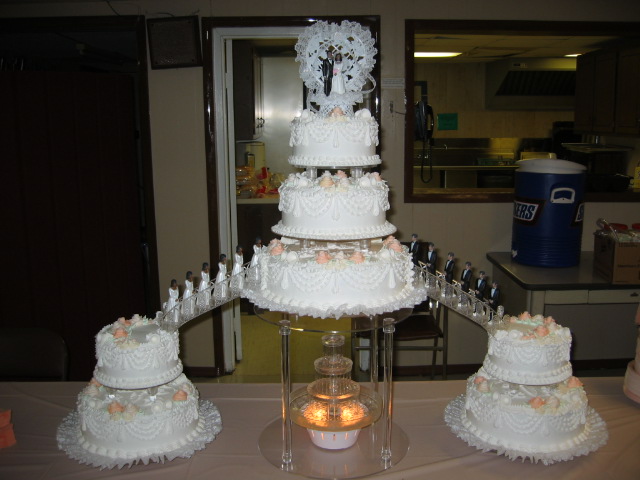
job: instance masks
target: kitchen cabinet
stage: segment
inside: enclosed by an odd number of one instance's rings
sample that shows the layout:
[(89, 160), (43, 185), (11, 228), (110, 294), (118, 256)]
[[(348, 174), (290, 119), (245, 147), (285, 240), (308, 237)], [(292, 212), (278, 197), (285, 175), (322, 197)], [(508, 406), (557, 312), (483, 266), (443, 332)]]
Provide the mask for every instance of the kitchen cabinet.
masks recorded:
[(579, 56), (577, 61), (576, 76), (575, 117), (575, 124), (574, 129), (579, 132), (588, 133), (614, 133), (615, 120), (617, 51), (598, 51)]
[(508, 314), (515, 315), (525, 311), (554, 317), (558, 323), (571, 329), (573, 337), (572, 360), (589, 364), (600, 362), (612, 365), (622, 365), (635, 355), (637, 329), (634, 320), (640, 297), (640, 285), (613, 285), (593, 273), (593, 252), (582, 252), (578, 266), (566, 268), (547, 268), (522, 265), (512, 260), (510, 252), (489, 252), (486, 257), (493, 265), (490, 280), (499, 282), (501, 293), (501, 303)]
[(261, 64), (261, 59), (257, 54), (251, 42), (239, 40), (233, 42), (233, 84), (234, 126), (235, 137), (236, 141), (258, 139), (262, 134), (262, 128), (264, 124), (263, 115)]
[(617, 82), (615, 122), (615, 133), (627, 135), (640, 135), (640, 47), (636, 47), (631, 49), (622, 50), (619, 54), (617, 66)]

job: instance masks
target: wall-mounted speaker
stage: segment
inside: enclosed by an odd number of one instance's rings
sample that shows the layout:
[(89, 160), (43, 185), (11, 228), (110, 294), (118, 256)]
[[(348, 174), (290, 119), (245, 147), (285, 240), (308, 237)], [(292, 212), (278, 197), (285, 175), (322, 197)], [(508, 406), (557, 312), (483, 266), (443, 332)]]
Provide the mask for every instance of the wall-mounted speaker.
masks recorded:
[(176, 17), (147, 19), (147, 26), (151, 68), (156, 69), (193, 67), (202, 65), (200, 42), (199, 18), (195, 16), (187, 16), (185, 17)]

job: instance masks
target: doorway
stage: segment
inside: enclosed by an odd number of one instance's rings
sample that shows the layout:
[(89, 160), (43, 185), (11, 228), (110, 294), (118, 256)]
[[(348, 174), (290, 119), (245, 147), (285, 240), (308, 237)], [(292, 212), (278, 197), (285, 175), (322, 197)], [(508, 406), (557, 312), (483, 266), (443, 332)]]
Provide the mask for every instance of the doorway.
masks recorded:
[[(236, 192), (235, 178), (236, 158), (243, 158), (244, 150), (236, 151), (236, 141), (233, 104), (233, 89), (237, 83), (229, 77), (229, 70), (233, 71), (232, 59), (233, 42), (248, 41), (264, 46), (271, 42), (288, 42), (294, 45), (301, 31), (313, 21), (322, 20), (340, 23), (345, 17), (325, 17), (319, 18), (291, 17), (249, 18), (203, 18), (203, 31), (206, 41), (203, 47), (204, 56), (206, 113), (205, 112), (208, 190), (210, 213), (211, 248), (211, 258), (217, 258), (219, 252), (234, 252), (236, 245), (243, 244), (247, 262), (254, 239), (258, 235), (266, 241), (272, 238), (271, 227), (280, 219), (277, 195), (263, 197), (257, 201), (240, 199)], [(214, 323), (214, 352), (216, 365), (224, 365), (225, 373), (233, 373), (236, 363), (247, 353), (242, 351), (242, 320), (241, 303), (237, 301), (234, 306), (222, 307), (222, 321)], [(378, 39), (380, 20), (378, 16), (347, 18), (371, 29), (374, 38)], [(380, 80), (380, 70), (378, 64), (372, 73), (378, 84), (372, 95), (372, 113), (379, 118)], [(277, 165), (277, 169), (267, 173), (286, 173), (288, 153), (280, 151), (273, 160), (267, 160), (267, 164)], [(288, 125), (295, 113), (284, 108), (275, 106), (273, 116)], [(270, 132), (258, 132), (259, 137), (245, 140), (268, 142)], [(288, 127), (285, 139), (272, 140), (287, 148), (288, 143)], [(297, 71), (298, 65), (292, 56), (293, 71)], [(289, 100), (293, 97), (283, 89), (279, 88)], [(279, 358), (276, 352), (269, 352), (271, 357)], [(218, 245), (214, 244), (213, 238), (218, 239)], [(303, 88), (299, 77), (296, 81)], [(299, 104), (304, 107), (301, 101), (295, 100)]]

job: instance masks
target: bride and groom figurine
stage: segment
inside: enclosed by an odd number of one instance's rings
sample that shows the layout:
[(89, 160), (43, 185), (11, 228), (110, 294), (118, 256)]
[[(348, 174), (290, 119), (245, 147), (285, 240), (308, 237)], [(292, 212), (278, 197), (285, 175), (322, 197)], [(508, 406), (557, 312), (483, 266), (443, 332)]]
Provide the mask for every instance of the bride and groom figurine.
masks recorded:
[(341, 53), (334, 54), (328, 49), (326, 58), (322, 62), (322, 71), (324, 94), (328, 97), (333, 92), (336, 94), (344, 94), (346, 91), (345, 80), (342, 72), (343, 70), (343, 58)]

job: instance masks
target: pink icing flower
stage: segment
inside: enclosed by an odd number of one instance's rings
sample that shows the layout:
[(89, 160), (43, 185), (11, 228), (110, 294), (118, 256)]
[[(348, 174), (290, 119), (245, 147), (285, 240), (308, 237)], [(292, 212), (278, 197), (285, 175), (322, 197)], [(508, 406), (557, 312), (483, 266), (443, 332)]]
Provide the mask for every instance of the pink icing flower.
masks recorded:
[(378, 172), (372, 172), (370, 176), (376, 181), (379, 182), (383, 181), (382, 180), (382, 178)]
[(284, 248), (282, 244), (280, 243), (276, 244), (270, 249), (270, 254), (273, 256), (281, 255), (284, 251)]
[(530, 320), (531, 318), (531, 316), (527, 310), (520, 315), (520, 319), (523, 320)]
[(477, 391), (481, 392), (482, 393), (488, 393), (489, 391), (489, 386), (488, 382), (484, 381), (485, 382), (478, 383), (476, 386)]
[(583, 386), (583, 384), (577, 377), (573, 376), (569, 378), (567, 382), (567, 386), (570, 388), (578, 388)]
[(125, 319), (125, 317), (120, 317), (117, 322), (122, 325), (126, 326), (130, 326), (132, 321)]
[(359, 251), (355, 251), (349, 258), (349, 260), (353, 261), (354, 263), (359, 264), (364, 263), (365, 259), (364, 255)]
[(108, 410), (109, 414), (113, 415), (115, 413), (120, 413), (125, 411), (125, 407), (121, 404), (118, 402), (113, 401), (110, 405), (109, 403)]
[(269, 247), (272, 247), (276, 245), (276, 244), (280, 244), (282, 242), (279, 239), (275, 238), (269, 242)]
[(325, 264), (329, 262), (331, 260), (331, 256), (325, 251), (319, 251), (316, 256), (316, 262), (319, 264)]
[(546, 326), (540, 325), (535, 328), (534, 332), (537, 337), (544, 337), (548, 335), (549, 335), (549, 330)]
[(341, 179), (343, 178), (347, 178), (347, 174), (343, 171), (342, 170), (338, 170), (336, 173), (336, 176)]
[(323, 175), (319, 183), (320, 186), (324, 188), (330, 188), (335, 186), (335, 184), (333, 180), (330, 176), (326, 175), (328, 176)]
[(553, 317), (549, 316), (544, 319), (544, 324), (546, 325), (555, 324), (555, 319)]
[(394, 241), (389, 243), (388, 248), (396, 252), (401, 253), (403, 249), (403, 248), (400, 242), (396, 240)]
[(509, 318), (509, 322), (512, 323), (516, 323), (518, 320), (518, 318), (514, 316), (512, 316)]
[(531, 340), (536, 338), (537, 337), (533, 334), (528, 334), (530, 335), (524, 335), (521, 337), (519, 338), (522, 340)]
[(387, 246), (392, 242), (396, 240), (394, 236), (390, 235), (383, 241), (383, 245)]
[(119, 327), (117, 328), (116, 328), (113, 334), (114, 338), (124, 338), (128, 336), (128, 334), (126, 330), (123, 328)]
[(545, 403), (546, 403), (544, 399), (538, 396), (533, 398), (529, 401), (529, 404), (532, 408), (537, 409), (545, 405)]
[(188, 397), (188, 393), (183, 390), (179, 390), (172, 396), (173, 401), (186, 401)]
[(474, 384), (478, 384), (484, 382), (486, 382), (486, 378), (482, 376), (476, 376), (474, 380)]
[(92, 378), (89, 383), (89, 385), (92, 385), (97, 387), (101, 387), (103, 385), (94, 378), (96, 377), (92, 377)]

